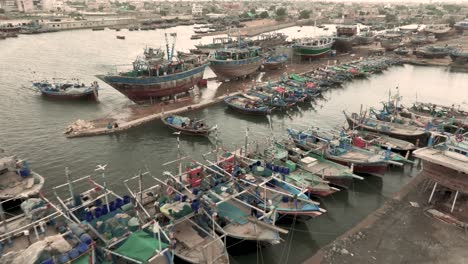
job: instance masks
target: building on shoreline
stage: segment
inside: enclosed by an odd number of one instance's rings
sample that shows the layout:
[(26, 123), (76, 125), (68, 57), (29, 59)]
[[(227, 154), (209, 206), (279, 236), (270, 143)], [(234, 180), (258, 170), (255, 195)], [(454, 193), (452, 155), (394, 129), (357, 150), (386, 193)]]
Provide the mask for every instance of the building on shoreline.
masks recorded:
[(81, 29), (90, 28), (103, 27), (122, 26), (131, 24), (136, 23), (136, 18), (128, 18), (122, 17), (120, 18), (104, 18), (100, 19), (78, 20), (68, 20), (52, 21), (48, 21), (40, 22), (41, 27), (45, 29), (58, 30), (64, 30)]

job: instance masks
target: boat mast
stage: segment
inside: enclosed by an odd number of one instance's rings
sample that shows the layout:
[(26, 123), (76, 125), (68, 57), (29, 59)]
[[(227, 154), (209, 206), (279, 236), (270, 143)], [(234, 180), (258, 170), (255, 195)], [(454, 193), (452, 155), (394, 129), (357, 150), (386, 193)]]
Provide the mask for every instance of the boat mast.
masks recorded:
[(167, 55), (167, 59), (170, 60), (169, 45), (167, 34), (166, 32), (165, 34), (166, 48)]
[(65, 170), (66, 178), (68, 182), (68, 184), (70, 195), (71, 200), (73, 204), (73, 206), (75, 206), (74, 201), (74, 195), (71, 179), (70, 175), (70, 171), (68, 167), (66, 167)]
[(173, 33), (169, 34), (173, 37), (173, 40), (171, 52), (170, 56), (169, 61), (173, 61), (172, 60), (174, 53), (174, 51), (176, 40), (177, 33)]

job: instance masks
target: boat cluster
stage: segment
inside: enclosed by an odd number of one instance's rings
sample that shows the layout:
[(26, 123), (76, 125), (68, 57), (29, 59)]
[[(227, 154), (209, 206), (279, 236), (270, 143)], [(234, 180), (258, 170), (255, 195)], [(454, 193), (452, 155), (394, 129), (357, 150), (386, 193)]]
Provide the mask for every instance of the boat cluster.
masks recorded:
[(305, 102), (309, 102), (322, 93), (330, 88), (339, 86), (343, 83), (351, 80), (355, 78), (365, 78), (376, 73), (380, 73), (392, 65), (400, 64), (399, 60), (379, 59), (372, 59), (333, 66), (320, 67), (310, 72), (300, 75), (292, 74), (288, 75), (284, 74), (278, 82), (256, 85), (252, 88), (235, 95), (226, 97), (224, 101), (229, 107), (236, 111), (248, 114), (261, 115), (266, 115), (276, 111), (283, 111), (296, 108), (297, 105)]
[[(15, 186), (15, 192), (10, 189), (0, 189), (0, 214), (2, 218), (0, 240), (2, 248), (0, 263), (73, 263), (85, 258), (90, 263), (99, 263), (103, 261), (137, 263), (173, 263), (176, 257), (190, 263), (230, 263), (226, 247), (228, 238), (245, 243), (277, 244), (282, 242), (281, 235), (291, 231), (275, 225), (288, 219), (303, 221), (326, 213), (317, 198), (327, 196), (352, 186), (355, 180), (366, 180), (361, 175), (383, 175), (388, 166), (414, 162), (408, 156), (418, 146), (400, 138), (411, 141), (419, 139), (420, 128), (380, 120), (357, 114), (346, 117), (350, 123), (349, 130), (338, 131), (313, 128), (305, 130), (288, 129), (285, 138), (268, 138), (263, 141), (249, 141), (248, 129), (244, 146), (230, 150), (216, 141), (216, 147), (199, 160), (188, 157), (178, 148), (178, 159), (164, 164), (164, 170), (154, 175), (148, 170), (123, 181), (128, 192), (121, 194), (116, 193), (106, 183), (106, 165), (98, 165), (93, 175), (76, 178), (66, 169), (66, 183), (53, 188), (57, 202), (52, 202), (40, 194), (45, 179), (31, 170), (27, 162), (9, 156), (1, 159), (0, 179), (2, 186)], [(416, 105), (407, 112), (430, 116), (466, 118), (468, 114), (457, 109), (430, 105)], [(445, 133), (444, 149), (456, 151), (457, 155), (468, 152), (468, 134), (457, 131), (453, 137)], [(187, 123), (185, 126), (202, 127), (203, 122), (180, 118), (165, 118), (169, 124)], [(437, 144), (431, 136), (427, 145)]]

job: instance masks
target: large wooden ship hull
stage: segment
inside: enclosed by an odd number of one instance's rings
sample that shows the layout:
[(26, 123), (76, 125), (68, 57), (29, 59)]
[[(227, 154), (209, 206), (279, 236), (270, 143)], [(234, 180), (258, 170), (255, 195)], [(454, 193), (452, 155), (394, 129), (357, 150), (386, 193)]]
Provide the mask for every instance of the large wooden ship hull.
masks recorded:
[(253, 73), (257, 71), (262, 64), (262, 58), (259, 56), (255, 57), (241, 60), (223, 60), (209, 59), (211, 68), (219, 78), (223, 78), (228, 79), (243, 77)]
[(300, 57), (309, 58), (314, 58), (326, 56), (331, 50), (331, 47), (333, 43), (329, 43), (331, 44), (321, 47), (315, 47), (302, 45), (298, 45), (294, 46), (294, 50), (296, 54), (302, 56)]
[(391, 39), (382, 39), (380, 42), (382, 49), (383, 47), (386, 51), (390, 51), (394, 50), (399, 47), (399, 45), (401, 41), (398, 39), (399, 40)]
[(96, 77), (105, 82), (136, 103), (142, 103), (149, 102), (158, 98), (169, 96), (189, 91), (191, 89), (203, 78), (204, 71), (207, 64), (202, 64), (202, 65), (186, 71), (170, 75), (145, 77), (143, 76), (137, 77), (114, 75), (99, 75)]

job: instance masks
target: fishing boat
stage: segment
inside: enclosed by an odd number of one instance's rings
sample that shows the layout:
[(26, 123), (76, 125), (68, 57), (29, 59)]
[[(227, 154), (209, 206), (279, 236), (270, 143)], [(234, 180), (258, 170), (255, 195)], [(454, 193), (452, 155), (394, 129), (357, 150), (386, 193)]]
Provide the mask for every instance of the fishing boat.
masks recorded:
[(45, 181), (44, 177), (31, 170), (29, 163), (27, 161), (18, 159), (16, 156), (5, 156), (0, 158), (0, 186), (4, 186), (0, 190), (0, 201), (3, 207), (3, 212), (9, 214), (13, 211), (18, 210), (18, 208), (27, 198), (38, 198)]
[(401, 48), (398, 48), (394, 50), (395, 54), (399, 55), (404, 56), (408, 55), (409, 51), (409, 50), (403, 47), (399, 47)]
[[(283, 177), (283, 180), (296, 186), (304, 186), (309, 194), (316, 196), (326, 197), (340, 190), (330, 186), (328, 181), (325, 180), (318, 175), (307, 170), (304, 170), (290, 160), (289, 149), (278, 143), (273, 143), (272, 145), (264, 150), (263, 154), (253, 157), (256, 158), (261, 157), (267, 162), (266, 167), (272, 171), (281, 173)], [(297, 156), (292, 157), (297, 159)]]
[(403, 111), (398, 114), (408, 118), (429, 118), (431, 121), (431, 123), (437, 124), (439, 123), (443, 125), (452, 124), (464, 128), (468, 128), (468, 124), (465, 122), (468, 117), (468, 111), (461, 109), (459, 104), (458, 108), (455, 105), (449, 106), (440, 105), (428, 103), (420, 102), (416, 102), (410, 107), (405, 107)]
[(118, 36), (120, 35), (116, 36), (116, 38), (121, 40), (125, 40), (125, 36)]
[[(201, 198), (197, 197), (198, 191), (194, 193), (183, 193), (184, 188), (175, 177), (164, 181), (154, 177), (152, 178), (158, 182), (154, 185), (144, 189), (140, 188), (140, 191), (134, 192), (130, 186), (130, 180), (141, 179), (144, 174), (140, 174), (132, 178), (125, 180), (125, 184), (134, 199), (138, 201), (137, 205), (149, 219), (155, 216), (158, 221), (160, 229), (166, 233), (173, 248), (174, 254), (180, 259), (186, 262), (195, 264), (214, 263), (229, 264), (229, 257), (222, 239), (225, 235), (221, 237), (215, 232), (216, 224), (210, 214), (206, 211)], [(164, 176), (173, 175), (168, 172), (164, 172)], [(141, 180), (138, 185), (142, 186)]]
[(174, 176), (166, 171), (166, 174), (174, 181), (183, 186), (177, 194), (186, 197), (193, 197), (201, 192), (205, 193), (200, 201), (200, 209), (208, 212), (211, 216), (208, 220), (209, 224), (214, 225), (214, 229), (232, 238), (237, 242), (242, 241), (247, 241), (265, 244), (276, 244), (280, 243), (279, 233), (287, 234), (288, 231), (274, 225), (278, 214), (274, 211), (267, 213), (259, 208), (252, 209), (249, 205), (249, 201), (253, 196), (249, 192), (253, 192), (254, 186), (248, 186), (245, 188), (238, 184), (230, 174), (226, 172), (224, 174), (217, 168), (226, 164), (225, 160), (220, 160), (215, 164), (210, 166), (194, 161), (187, 165), (184, 172), (179, 175)]
[(449, 53), (451, 60), (455, 62), (460, 62), (464, 63), (468, 62), (468, 52), (464, 52), (460, 50), (454, 50)]
[(330, 185), (348, 189), (353, 185), (354, 179), (364, 180), (363, 178), (354, 174), (352, 170), (348, 167), (328, 160), (323, 156), (310, 151), (305, 151), (297, 147), (293, 140), (286, 139), (278, 143), (276, 143), (288, 150), (289, 160), (286, 165), (292, 172), (297, 167), (314, 174), (324, 180), (329, 181)]
[(207, 136), (217, 128), (215, 127), (211, 127), (206, 124), (204, 120), (191, 119), (191, 118), (175, 115), (169, 115), (161, 118), (162, 122), (167, 126), (172, 129), (186, 135), (203, 136)]
[(98, 94), (99, 86), (97, 82), (92, 82), (89, 86), (85, 86), (84, 83), (80, 83), (77, 81), (58, 81), (54, 80), (54, 82), (45, 81), (33, 82), (32, 87), (40, 92), (43, 96), (54, 99), (67, 99), (76, 100), (81, 99), (98, 100)]
[(360, 34), (358, 34), (356, 38), (357, 44), (362, 45), (369, 45), (373, 43), (375, 39), (375, 34), (367, 28), (365, 29), (367, 30), (361, 30)]
[(276, 172), (268, 168), (266, 163), (249, 157), (244, 156), (236, 152), (236, 154), (230, 152), (222, 154), (225, 162), (229, 161), (227, 166), (232, 172), (231, 174), (240, 181), (244, 188), (248, 188), (248, 186), (259, 186), (259, 188), (253, 188), (249, 194), (253, 194), (253, 199), (260, 209), (266, 210), (273, 205), (277, 213), (281, 216), (305, 217), (307, 218), (320, 216), (326, 211), (318, 206), (318, 204), (310, 199), (304, 194), (308, 190), (289, 183), (279, 177)]
[(203, 37), (201, 35), (193, 35), (189, 38), (193, 40), (200, 39)]
[(92, 28), (92, 31), (101, 31), (105, 30), (105, 27), (96, 27)]
[(236, 46), (238, 42), (234, 38), (230, 37), (215, 37), (217, 38), (213, 38), (213, 42), (209, 44), (201, 44), (195, 45), (196, 49), (197, 50), (190, 50), (193, 52), (199, 54), (209, 54), (216, 51), (216, 50), (225, 48), (226, 47), (231, 48), (229, 47), (234, 47)]
[(253, 39), (252, 39), (247, 43), (251, 46), (258, 46), (262, 48), (269, 48), (283, 45), (287, 43), (286, 41), (288, 37), (288, 36), (282, 33), (275, 32), (273, 33), (268, 33), (260, 34), (257, 38)]
[(175, 38), (170, 52), (168, 43), (166, 46), (167, 50), (167, 58), (161, 56), (161, 52), (155, 53), (156, 57), (139, 57), (133, 62), (133, 70), (119, 73), (110, 73), (106, 75), (98, 75), (97, 77), (105, 82), (123, 94), (136, 103), (151, 103), (161, 99), (163, 97), (167, 97), (186, 92), (193, 88), (203, 77), (204, 71), (208, 63), (200, 57), (194, 57), (190, 60), (185, 59), (183, 60), (179, 59), (174, 50), (176, 34), (170, 34)]
[(329, 53), (334, 42), (334, 39), (330, 37), (320, 37), (316, 38), (308, 38), (302, 39), (293, 45), (294, 52), (298, 55), (302, 57), (307, 58), (319, 57), (324, 56)]
[(462, 31), (463, 32), (464, 30), (468, 30), (468, 19), (464, 19), (466, 20), (460, 21), (454, 24), (454, 28), (458, 31)]
[(273, 70), (282, 68), (287, 63), (288, 57), (286, 54), (282, 54), (282, 55), (275, 56), (271, 56), (267, 57), (263, 63), (264, 68), (267, 70)]
[(370, 174), (378, 176), (382, 176), (386, 171), (389, 164), (395, 162), (391, 162), (383, 156), (366, 150), (354, 147), (350, 143), (348, 138), (340, 136), (338, 139), (325, 136), (319, 135), (318, 131), (312, 131), (312, 133), (300, 131), (293, 129), (288, 129), (288, 133), (296, 145), (298, 147), (304, 150), (313, 152), (319, 155), (321, 155), (334, 162), (353, 168), (353, 172)]
[(219, 49), (214, 53), (209, 56), (208, 60), (210, 64), (210, 68), (214, 71), (218, 78), (225, 79), (233, 79), (247, 76), (252, 74), (258, 70), (262, 63), (262, 58), (260, 55), (260, 47), (248, 47), (246, 48), (239, 48)]
[(402, 155), (396, 152), (392, 151), (391, 147), (389, 146), (384, 150), (382, 150), (382, 145), (377, 142), (373, 140), (367, 140), (362, 137), (356, 133), (347, 133), (351, 139), (351, 144), (356, 147), (368, 150), (375, 153), (381, 152), (385, 152), (386, 159), (404, 164), (414, 164), (414, 162), (409, 160), (408, 158), (410, 153), (409, 151), (405, 152), (406, 156), (402, 156)]
[(337, 33), (336, 31), (336, 35), (334, 38), (334, 43), (333, 48), (341, 52), (347, 52), (351, 50), (353, 45), (355, 44), (357, 32), (357, 26), (355, 25), (337, 25), (336, 27)]
[(394, 50), (399, 47), (400, 44), (402, 40), (402, 38), (401, 34), (393, 33), (387, 33), (380, 38), (380, 43), (381, 47), (385, 49), (386, 51), (390, 51)]
[(429, 42), (426, 36), (425, 35), (417, 34), (410, 37), (411, 45), (418, 46), (423, 45)]
[[(43, 263), (83, 263), (96, 264), (102, 261), (94, 257), (96, 253), (94, 242), (88, 234), (83, 230), (83, 226), (78, 226), (56, 206), (44, 197), (40, 198), (31, 198), (24, 201), (21, 205), (21, 209), (16, 208), (19, 214), (13, 215), (9, 214), (0, 221), (2, 228), (0, 235), (0, 244), (9, 246), (2, 246), (2, 254), (0, 254), (0, 263), (7, 264), (11, 264), (22, 263), (26, 264)], [(4, 207), (1, 202), (0, 207)]]
[(438, 40), (446, 38), (449, 34), (451, 30), (451, 27), (447, 24), (435, 24), (433, 25), (429, 25), (423, 30), (428, 34), (433, 34)]
[(360, 119), (357, 113), (353, 113), (350, 117), (345, 111), (344, 114), (349, 125), (353, 129), (361, 129), (372, 132), (387, 135), (394, 138), (404, 140), (416, 145), (416, 147), (422, 146), (426, 145), (431, 134), (431, 133), (423, 129), (418, 128), (413, 126), (409, 126), (395, 123), (380, 121), (376, 119), (368, 118), (362, 118)]
[[(67, 183), (56, 186), (53, 189), (57, 200), (69, 219), (76, 223), (72, 230), (75, 235), (86, 241), (92, 241), (93, 245), (100, 254), (94, 256), (99, 263), (109, 260), (113, 263), (152, 263), (171, 264), (173, 258), (169, 248), (172, 241), (165, 232), (153, 218), (142, 217), (137, 209), (137, 204), (132, 203), (130, 195), (120, 196), (107, 187), (105, 173), (106, 165), (98, 165), (95, 171), (101, 175), (97, 176), (102, 179), (103, 183), (99, 183), (90, 175), (71, 180), (70, 170), (66, 169)], [(89, 234), (83, 235), (84, 230), (89, 230)]]
[(401, 154), (405, 155), (417, 149), (415, 145), (412, 143), (385, 135), (377, 133), (366, 131), (359, 130), (349, 131), (354, 137), (358, 137), (363, 141), (359, 142), (353, 139), (353, 143), (356, 147), (358, 144), (362, 146), (364, 143), (364, 146), (369, 145), (375, 145), (380, 147), (380, 148), (385, 150), (389, 148), (393, 151)]
[(224, 101), (228, 106), (230, 108), (238, 112), (246, 114), (255, 115), (267, 115), (271, 113), (272, 109), (264, 104), (257, 101), (252, 100), (245, 97), (244, 96), (234, 95), (235, 96), (230, 96), (225, 98)]
[(443, 47), (433, 46), (427, 46), (416, 50), (416, 52), (415, 53), (417, 57), (430, 58), (443, 58), (449, 55), (454, 49), (453, 47), (449, 47), (447, 46)]

